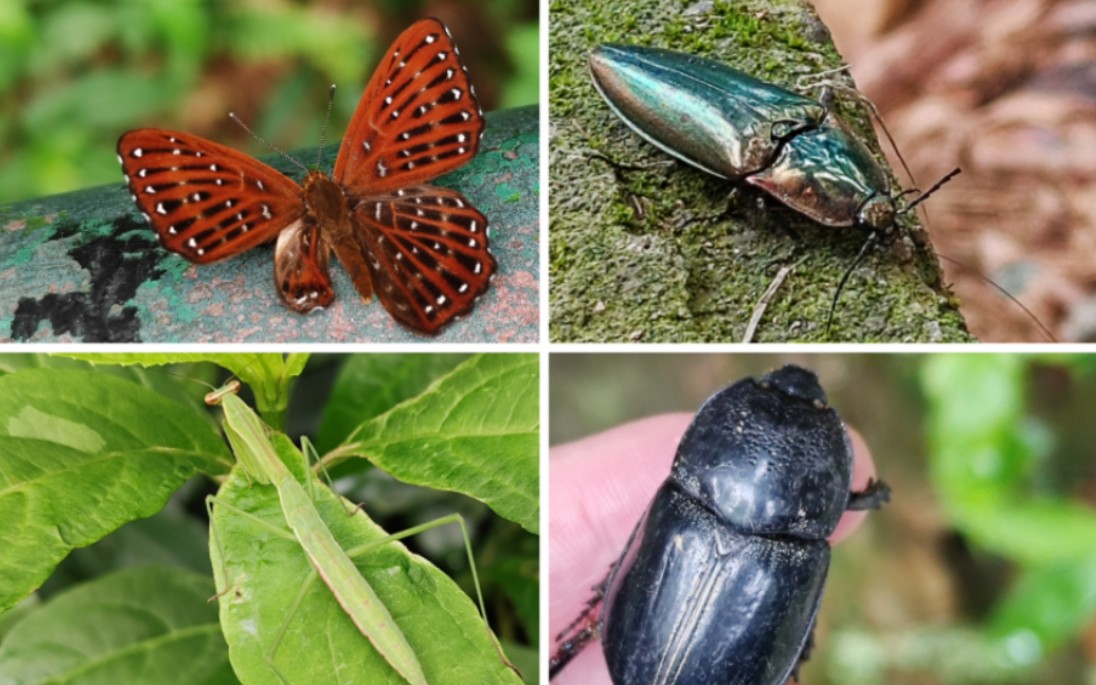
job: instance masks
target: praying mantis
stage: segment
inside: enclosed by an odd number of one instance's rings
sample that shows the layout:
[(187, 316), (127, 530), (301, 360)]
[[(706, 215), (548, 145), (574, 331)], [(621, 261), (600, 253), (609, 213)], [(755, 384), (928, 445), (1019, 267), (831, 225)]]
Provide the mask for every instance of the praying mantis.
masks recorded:
[[(316, 487), (306, 458), (285, 435), (272, 432), (246, 403), (229, 390), (211, 393), (206, 401), (223, 405), (225, 431), (239, 464), (216, 498), (211, 496), (211, 556), (224, 571), (216, 578), (222, 617), (233, 666), (243, 682), (272, 682), (271, 673), (283, 685), (302, 685), (314, 682), (384, 682), (433, 685), (443, 682), (521, 683), (485, 622), (469, 618), (467, 596), (439, 571), (395, 542), (438, 525), (459, 523), (475, 582), (481, 615), (485, 616), (469, 540), (461, 517), (455, 514), (394, 534), (387, 534), (325, 487)], [(400, 629), (404, 624), (417, 629), (412, 633)]]

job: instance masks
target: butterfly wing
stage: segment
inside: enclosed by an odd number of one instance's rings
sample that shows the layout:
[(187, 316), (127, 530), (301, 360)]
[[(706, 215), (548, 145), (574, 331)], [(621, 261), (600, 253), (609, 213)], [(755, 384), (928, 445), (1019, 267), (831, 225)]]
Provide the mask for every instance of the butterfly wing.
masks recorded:
[(330, 249), (324, 239), (317, 222), (311, 217), (305, 217), (294, 222), (279, 233), (275, 249), (275, 284), (283, 300), (288, 307), (300, 313), (307, 313), (318, 307), (325, 307), (333, 301), (334, 295), (328, 268)]
[(372, 286), (381, 302), (397, 321), (419, 332), (433, 334), (454, 318), (471, 310), (477, 298), (485, 291), (496, 268), (496, 262), (488, 249), (486, 219), (458, 191), (430, 186), (417, 186), (365, 199), (354, 209), (355, 238), (371, 274)]
[(301, 218), (304, 210), (300, 186), (279, 172), (247, 155), (197, 136), (169, 130), (147, 128), (127, 132), (118, 141), (117, 152), (134, 200), (159, 236), (164, 247), (196, 263), (207, 263), (233, 256), (272, 239), (285, 227)]
[(482, 113), (457, 49), (447, 28), (435, 19), (425, 19), (417, 22), (399, 35), (375, 71), (356, 109), (336, 160), (333, 176), (352, 196), (371, 195), (423, 183), (464, 164), (475, 155), (484, 126)]

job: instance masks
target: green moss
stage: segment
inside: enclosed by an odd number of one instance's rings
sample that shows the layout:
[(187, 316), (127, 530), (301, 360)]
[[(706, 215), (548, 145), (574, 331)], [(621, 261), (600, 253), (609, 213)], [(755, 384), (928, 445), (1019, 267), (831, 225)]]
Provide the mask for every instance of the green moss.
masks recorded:
[[(634, 134), (610, 112), (590, 83), (586, 57), (599, 43), (614, 42), (659, 46), (718, 59), (749, 73), (791, 88), (800, 76), (840, 66), (840, 59), (810, 7), (794, 0), (720, 0), (709, 5), (695, 0), (558, 0), (551, 5), (550, 84), (550, 334), (553, 341), (739, 341), (753, 310), (780, 268), (802, 260), (769, 303), (756, 338), (763, 341), (884, 340), (969, 340), (959, 313), (943, 288), (935, 258), (922, 247), (908, 260), (887, 240), (869, 256), (848, 282), (829, 335), (824, 326), (836, 286), (865, 237), (856, 230), (823, 228), (749, 188), (738, 188), (728, 203), (733, 186), (679, 163), (665, 164), (669, 158)], [(877, 147), (863, 108), (849, 101), (838, 110), (873, 147)], [(616, 162), (643, 168), (618, 171), (592, 154), (596, 150)]]

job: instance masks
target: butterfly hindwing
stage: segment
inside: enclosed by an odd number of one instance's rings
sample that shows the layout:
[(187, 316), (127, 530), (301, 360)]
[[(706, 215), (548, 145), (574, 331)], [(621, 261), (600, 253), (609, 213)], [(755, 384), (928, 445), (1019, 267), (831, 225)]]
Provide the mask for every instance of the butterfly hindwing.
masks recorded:
[(357, 205), (353, 214), (358, 240), (371, 272), (373, 287), (378, 297), (394, 318), (413, 329), (433, 334), (450, 320), (471, 310), (477, 297), (485, 291), (497, 265), (488, 248), (486, 219), (457, 191), (432, 186), (418, 186), (367, 198)]
[(424, 19), (413, 24), (397, 38), (375, 71), (357, 107), (337, 157), (333, 177), (352, 195), (368, 195), (423, 183), (466, 163), (475, 155), (483, 129), (483, 116), (459, 53), (446, 27), (435, 19)]
[(329, 261), (330, 249), (324, 239), (317, 222), (310, 216), (296, 221), (281, 231), (276, 242), (274, 262), (276, 287), (286, 305), (297, 312), (306, 313), (316, 308), (329, 306), (335, 296), (329, 273)]
[(118, 141), (118, 154), (134, 200), (150, 222), (166, 248), (196, 263), (209, 263), (235, 255), (271, 240), (286, 226), (300, 218), (304, 210), (299, 186), (283, 174), (247, 155), (201, 137), (170, 130), (147, 128), (127, 132)]

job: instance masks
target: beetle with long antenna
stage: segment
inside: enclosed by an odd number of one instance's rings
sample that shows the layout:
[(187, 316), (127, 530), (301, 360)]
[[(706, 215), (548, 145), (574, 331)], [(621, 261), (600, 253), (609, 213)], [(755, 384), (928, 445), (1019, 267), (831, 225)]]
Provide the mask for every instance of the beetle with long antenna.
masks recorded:
[[(718, 62), (683, 53), (641, 46), (602, 45), (591, 54), (589, 62), (594, 85), (614, 113), (645, 140), (678, 159), (709, 174), (759, 188), (792, 209), (825, 226), (859, 228), (870, 233), (841, 279), (831, 304), (827, 325), (829, 331), (841, 291), (880, 233), (888, 233), (898, 225), (896, 220), (916, 208), (960, 171), (951, 171), (924, 193), (914, 190), (893, 192), (889, 176), (866, 145), (834, 114), (828, 89), (818, 101), (761, 80)], [(901, 207), (906, 194), (917, 193), (917, 198)]]

